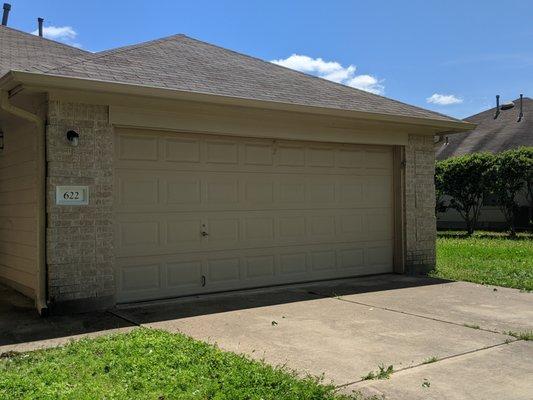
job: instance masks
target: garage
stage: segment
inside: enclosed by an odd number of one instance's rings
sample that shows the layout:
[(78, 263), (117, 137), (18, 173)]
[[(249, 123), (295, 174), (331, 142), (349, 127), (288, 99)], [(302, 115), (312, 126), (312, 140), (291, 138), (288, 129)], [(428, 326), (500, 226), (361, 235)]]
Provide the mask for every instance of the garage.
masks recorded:
[(186, 295), (389, 272), (393, 270), (393, 146), (365, 145), (279, 140), (132, 129), (116, 129), (114, 149), (115, 235), (117, 302), (128, 302), (167, 298)]
[[(435, 239), (434, 136), (473, 130), (473, 125), (437, 113), (315, 77), (183, 35), (175, 35), (96, 55), (11, 29), (0, 29), (0, 40), (7, 56), (0, 59), (0, 181), (7, 188), (0, 195), (0, 282), (34, 299), (37, 311), (44, 315), (112, 309), (120, 304), (243, 289), (387, 273), (425, 273), (435, 268)], [(23, 179), (29, 194), (21, 204), (17, 181)]]

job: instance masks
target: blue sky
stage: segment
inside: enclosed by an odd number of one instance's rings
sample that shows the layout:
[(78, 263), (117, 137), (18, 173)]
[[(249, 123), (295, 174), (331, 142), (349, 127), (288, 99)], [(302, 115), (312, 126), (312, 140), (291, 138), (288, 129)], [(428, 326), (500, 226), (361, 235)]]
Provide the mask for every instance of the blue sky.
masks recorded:
[(533, 98), (533, 5), (531, 0), (454, 0), (364, 1), (236, 0), (124, 1), (8, 0), (12, 5), (9, 26), (30, 32), (36, 29), (36, 17), (44, 17), (48, 36), (93, 51), (98, 51), (180, 33), (270, 61), (275, 60), (282, 64), (409, 103), (462, 118), (493, 106), (495, 94), (501, 94), (503, 102), (515, 99), (520, 93)]

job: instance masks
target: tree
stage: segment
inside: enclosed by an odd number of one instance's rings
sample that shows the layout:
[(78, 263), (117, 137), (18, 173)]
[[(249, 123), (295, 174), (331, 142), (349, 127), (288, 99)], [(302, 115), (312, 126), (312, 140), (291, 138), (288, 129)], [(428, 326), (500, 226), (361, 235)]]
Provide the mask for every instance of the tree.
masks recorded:
[(529, 197), (531, 196), (531, 182), (533, 174), (533, 147), (523, 147), (518, 149), (510, 150), (501, 153), (496, 156), (492, 167), (493, 193), (497, 200), (498, 205), (504, 216), (511, 236), (516, 236), (514, 224), (515, 216), (518, 206), (516, 199), (518, 194), (526, 189)]
[(438, 213), (442, 213), (446, 212), (447, 208), (444, 198), (446, 194), (444, 190), (444, 183), (443, 178), (444, 164), (443, 166), (444, 161), (437, 161), (435, 167), (435, 179), (436, 201), (436, 205), (435, 210), (436, 216)]
[(441, 172), (441, 182), (440, 182), (442, 193), (451, 197), (448, 207), (457, 210), (465, 222), (467, 231), (469, 235), (473, 234), (476, 227), (484, 197), (492, 191), (490, 175), (494, 155), (487, 153), (473, 153), (465, 155), (451, 158), (442, 161), (440, 166)]

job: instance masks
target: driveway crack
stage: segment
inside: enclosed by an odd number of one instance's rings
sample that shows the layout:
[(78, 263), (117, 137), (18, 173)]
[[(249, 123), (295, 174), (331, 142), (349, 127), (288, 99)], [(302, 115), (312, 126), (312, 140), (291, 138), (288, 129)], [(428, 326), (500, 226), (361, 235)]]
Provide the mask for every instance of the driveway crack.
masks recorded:
[(472, 328), (463, 324), (432, 317), (427, 316), (386, 307), (350, 300), (341, 297), (333, 296), (329, 296), (323, 295), (319, 293), (313, 292), (308, 293), (319, 296), (323, 298), (330, 298), (338, 300), (363, 306), (370, 307), (383, 310), (397, 313), (416, 317), (434, 321), (439, 322), (445, 323), (466, 328), (478, 330), (496, 334), (500, 334), (507, 335), (503, 332), (502, 332), (480, 327)]
[[(440, 358), (436, 361), (431, 363), (426, 363), (424, 362), (404, 367), (393, 371), (392, 376), (400, 372), (426, 366), (435, 365), (440, 362), (446, 360), (453, 359), (480, 352), (492, 349), (497, 347), (509, 345), (513, 343), (521, 341), (520, 339), (515, 339), (513, 340), (487, 346), (480, 348), (459, 353)], [(369, 379), (360, 379), (355, 381), (335, 386), (338, 389), (357, 384), (364, 382), (369, 382)]]

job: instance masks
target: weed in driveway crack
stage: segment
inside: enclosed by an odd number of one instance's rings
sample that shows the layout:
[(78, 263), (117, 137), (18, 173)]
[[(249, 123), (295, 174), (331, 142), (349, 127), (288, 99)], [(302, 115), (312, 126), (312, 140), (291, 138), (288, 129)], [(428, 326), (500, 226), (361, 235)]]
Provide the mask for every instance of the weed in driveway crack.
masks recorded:
[(464, 326), (469, 328), (476, 329), (480, 329), (480, 326), (475, 324), (469, 324), (465, 323)]
[(521, 332), (507, 331), (508, 332), (504, 332), (504, 334), (515, 337), (515, 338), (526, 341), (530, 341), (533, 340), (533, 331), (525, 331)]
[(424, 360), (422, 364), (428, 364), (433, 363), (439, 360), (439, 358), (437, 356), (433, 356), (429, 358), (425, 360)]
[(393, 365), (389, 365), (387, 368), (383, 363), (378, 366), (378, 371), (374, 372), (375, 371), (371, 371), (366, 375), (362, 377), (362, 380), (376, 380), (389, 379), (392, 374), (394, 371)]

